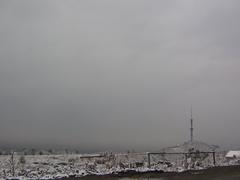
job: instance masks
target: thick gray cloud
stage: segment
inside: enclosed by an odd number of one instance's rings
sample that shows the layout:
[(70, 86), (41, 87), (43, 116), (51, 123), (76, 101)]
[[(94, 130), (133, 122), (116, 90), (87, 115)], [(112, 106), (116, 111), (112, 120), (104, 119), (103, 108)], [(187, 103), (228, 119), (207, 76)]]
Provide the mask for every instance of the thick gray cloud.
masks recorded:
[(196, 139), (225, 147), (239, 147), (240, 125), (240, 86), (238, 82), (240, 62), (240, 41), (239, 0), (215, 0), (209, 1), (205, 0), (197, 1), (192, 0), (176, 1), (123, 0), (115, 1), (63, 1), (59, 0), (49, 1), (42, 0), (38, 1), (25, 0), (21, 1), (1, 0), (0, 6), (0, 142), (12, 144), (48, 144), (80, 146), (84, 149), (122, 149), (155, 150), (161, 147), (177, 144), (189, 139), (189, 126), (190, 106), (193, 105), (195, 124), (195, 135)]

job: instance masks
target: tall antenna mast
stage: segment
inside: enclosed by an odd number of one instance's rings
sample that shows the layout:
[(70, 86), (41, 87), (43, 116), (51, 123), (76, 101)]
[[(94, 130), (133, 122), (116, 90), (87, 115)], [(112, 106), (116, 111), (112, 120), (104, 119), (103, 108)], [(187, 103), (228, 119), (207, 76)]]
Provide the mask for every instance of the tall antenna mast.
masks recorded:
[(190, 122), (191, 122), (190, 135), (190, 139), (191, 137), (190, 141), (193, 142), (193, 122), (192, 109), (192, 105), (191, 107), (191, 117)]

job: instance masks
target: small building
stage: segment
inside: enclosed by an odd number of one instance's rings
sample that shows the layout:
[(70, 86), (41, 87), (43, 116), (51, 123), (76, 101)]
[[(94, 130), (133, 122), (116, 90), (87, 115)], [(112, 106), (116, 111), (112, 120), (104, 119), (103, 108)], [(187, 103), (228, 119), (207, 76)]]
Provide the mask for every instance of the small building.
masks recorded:
[(233, 159), (240, 158), (240, 151), (228, 151), (228, 153), (224, 156), (229, 159)]

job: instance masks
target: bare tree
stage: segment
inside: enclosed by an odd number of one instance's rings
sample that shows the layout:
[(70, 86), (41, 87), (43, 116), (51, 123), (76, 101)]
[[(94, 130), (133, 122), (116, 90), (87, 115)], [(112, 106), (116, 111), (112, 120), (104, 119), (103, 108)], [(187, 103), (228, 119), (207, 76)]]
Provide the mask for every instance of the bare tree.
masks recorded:
[(8, 161), (10, 169), (12, 176), (15, 176), (16, 162), (14, 155), (14, 151), (12, 151), (10, 157), (9, 161)]

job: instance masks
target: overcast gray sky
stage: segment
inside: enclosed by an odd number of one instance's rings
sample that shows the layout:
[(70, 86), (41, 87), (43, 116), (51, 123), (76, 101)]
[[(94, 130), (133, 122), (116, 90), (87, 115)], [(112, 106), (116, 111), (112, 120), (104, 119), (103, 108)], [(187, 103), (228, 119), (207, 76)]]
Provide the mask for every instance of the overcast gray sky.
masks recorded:
[(151, 150), (173, 145), (189, 140), (190, 105), (193, 106), (195, 131), (194, 138), (211, 144), (234, 148), (240, 147), (239, 139), (240, 135), (240, 85), (239, 81), (240, 71), (240, 10), (240, 1), (236, 0), (144, 0), (120, 0), (116, 1), (108, 0), (63, 1), (59, 0), (48, 1), (44, 0), (35, 1), (29, 0), (16, 1), (12, 0), (0, 0), (0, 143), (46, 145), (79, 146), (83, 149), (122, 149)]

